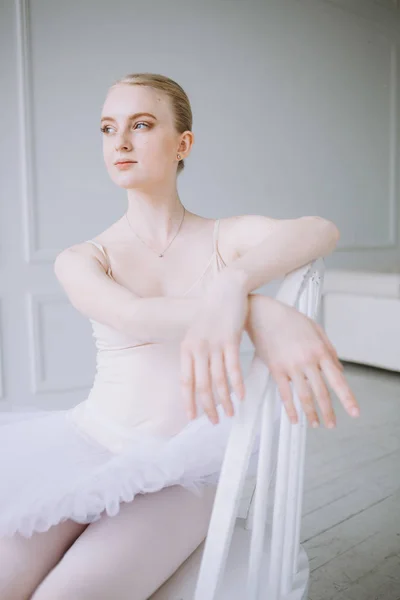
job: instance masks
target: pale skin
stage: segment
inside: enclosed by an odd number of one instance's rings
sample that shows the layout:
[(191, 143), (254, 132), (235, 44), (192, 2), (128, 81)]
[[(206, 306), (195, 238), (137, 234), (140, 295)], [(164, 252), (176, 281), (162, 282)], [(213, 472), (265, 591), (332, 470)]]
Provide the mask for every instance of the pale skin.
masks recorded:
[[(281, 221), (258, 215), (244, 215), (220, 219), (219, 251), (227, 265), (204, 296), (199, 298), (180, 297), (202, 270), (209, 257), (213, 221), (187, 211), (180, 232), (162, 259), (156, 255), (167, 246), (181, 222), (183, 207), (177, 189), (178, 152), (183, 160), (189, 157), (194, 141), (192, 131), (176, 132), (169, 100), (160, 92), (144, 87), (120, 85), (110, 89), (103, 107), (103, 151), (106, 167), (115, 184), (127, 190), (129, 220), (138, 234), (155, 252), (135, 238), (124, 216), (95, 238), (105, 247), (112, 266), (113, 279), (107, 275), (107, 265), (102, 253), (90, 244), (77, 244), (61, 252), (55, 261), (55, 272), (73, 306), (84, 315), (144, 341), (179, 341), (181, 346), (182, 400), (191, 416), (195, 416), (194, 391), (198, 392), (210, 421), (215, 422), (217, 400), (209, 392), (214, 381), (226, 414), (233, 414), (228, 389), (228, 378), (239, 397), (243, 397), (243, 379), (239, 363), (239, 345), (243, 330), (247, 330), (258, 354), (268, 365), (279, 386), (284, 404), (292, 423), (297, 420), (288, 383), (293, 382), (310, 423), (318, 419), (316, 408), (319, 403), (325, 424), (335, 417), (322, 375), (326, 377), (349, 414), (358, 407), (345, 379), (334, 348), (318, 326), (298, 312), (270, 298), (252, 293), (261, 285), (334, 250), (338, 237), (337, 228), (328, 221), (315, 217)], [(10, 600), (32, 597), (36, 600), (71, 598), (84, 600), (110, 598), (110, 586), (127, 584), (119, 593), (120, 598), (147, 599), (205, 537), (216, 491), (211, 489), (203, 499), (197, 499), (179, 486), (173, 486), (123, 505), (118, 516), (110, 518), (105, 515), (97, 522), (88, 526), (67, 521), (29, 539), (0, 540), (0, 562), (7, 567), (0, 576), (1, 597)], [(158, 557), (146, 526), (152, 528), (155, 521), (159, 536)], [(171, 535), (180, 542), (170, 563), (164, 558), (171, 555)], [(117, 167), (114, 163), (121, 158), (137, 161), (129, 166)], [(154, 576), (150, 566), (153, 561), (164, 568)]]

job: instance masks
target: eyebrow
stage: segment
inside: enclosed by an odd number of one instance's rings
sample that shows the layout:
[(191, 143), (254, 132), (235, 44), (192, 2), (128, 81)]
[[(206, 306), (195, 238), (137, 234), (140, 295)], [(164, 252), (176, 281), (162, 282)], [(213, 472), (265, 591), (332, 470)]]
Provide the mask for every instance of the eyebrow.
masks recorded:
[[(158, 119), (153, 115), (154, 114), (143, 112), (138, 112), (140, 113), (135, 113), (128, 116), (129, 121), (130, 120), (133, 120), (139, 117), (146, 116), (150, 117), (156, 120)], [(115, 122), (115, 119), (111, 117), (103, 116), (101, 119), (101, 123), (106, 120)]]

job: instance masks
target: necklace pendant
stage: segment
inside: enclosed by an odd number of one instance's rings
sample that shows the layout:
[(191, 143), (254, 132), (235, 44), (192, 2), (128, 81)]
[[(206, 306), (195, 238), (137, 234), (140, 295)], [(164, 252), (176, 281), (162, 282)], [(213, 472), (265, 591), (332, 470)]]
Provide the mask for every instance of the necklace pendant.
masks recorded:
[(163, 254), (159, 254), (159, 257), (163, 257), (164, 255)]

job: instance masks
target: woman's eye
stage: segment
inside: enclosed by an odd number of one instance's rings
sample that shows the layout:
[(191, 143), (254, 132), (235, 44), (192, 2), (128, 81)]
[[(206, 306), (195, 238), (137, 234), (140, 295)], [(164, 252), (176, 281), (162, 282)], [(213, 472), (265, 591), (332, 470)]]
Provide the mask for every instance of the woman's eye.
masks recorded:
[[(110, 126), (107, 125), (103, 126), (100, 129), (102, 133), (109, 134), (111, 129), (112, 132), (113, 130), (114, 129)], [(135, 125), (134, 129), (138, 128), (139, 125), (142, 125), (146, 127), (147, 128), (149, 128), (149, 126), (147, 123), (143, 122), (139, 122)]]

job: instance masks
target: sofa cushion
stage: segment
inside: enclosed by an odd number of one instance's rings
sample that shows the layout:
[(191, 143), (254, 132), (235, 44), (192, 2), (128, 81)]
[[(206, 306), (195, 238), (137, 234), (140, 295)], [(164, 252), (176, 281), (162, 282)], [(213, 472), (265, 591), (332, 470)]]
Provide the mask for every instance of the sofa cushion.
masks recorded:
[(355, 295), (357, 294), (327, 293), (323, 299), (323, 325), (328, 337), (334, 346), (340, 359), (353, 362), (396, 371), (400, 371), (400, 301), (396, 298), (389, 298)]
[(337, 293), (361, 295), (376, 297), (395, 298), (400, 298), (400, 273), (389, 273), (369, 271), (362, 271), (338, 269), (327, 269), (325, 273), (324, 280), (323, 293)]

